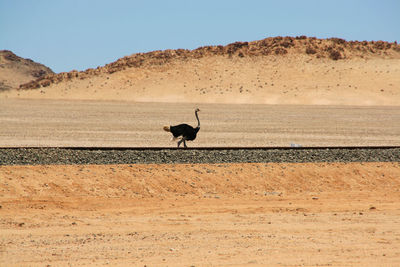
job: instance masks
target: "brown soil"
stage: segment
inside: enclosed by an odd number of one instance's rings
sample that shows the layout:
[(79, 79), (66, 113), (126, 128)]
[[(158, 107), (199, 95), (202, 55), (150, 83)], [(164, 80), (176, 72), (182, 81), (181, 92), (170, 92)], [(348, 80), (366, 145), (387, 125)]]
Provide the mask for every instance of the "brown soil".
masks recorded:
[(399, 219), (400, 211), (400, 163), (310, 163), (306, 164), (252, 164), (120, 165), (98, 166), (0, 166), (0, 263), (8, 266), (35, 265), (39, 266), (88, 265), (99, 264), (149, 266), (161, 266), (246, 265), (257, 266), (273, 265), (396, 266), (400, 264), (400, 223)]

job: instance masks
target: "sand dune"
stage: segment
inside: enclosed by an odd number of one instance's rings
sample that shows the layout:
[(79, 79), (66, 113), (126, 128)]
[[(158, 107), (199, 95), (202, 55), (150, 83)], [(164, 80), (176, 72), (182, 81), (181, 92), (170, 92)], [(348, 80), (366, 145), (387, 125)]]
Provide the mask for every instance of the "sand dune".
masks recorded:
[(50, 75), (22, 86), (23, 90), (4, 93), (0, 94), (1, 98), (10, 97), (60, 99), (122, 100), (144, 102), (232, 103), (345, 105), (400, 105), (400, 45), (381, 42), (349, 42), (339, 39), (286, 38), (269, 38), (248, 43), (235, 43), (227, 46), (205, 47), (194, 50), (176, 50), (156, 51), (144, 54), (135, 54), (105, 66), (80, 72), (73, 72)]

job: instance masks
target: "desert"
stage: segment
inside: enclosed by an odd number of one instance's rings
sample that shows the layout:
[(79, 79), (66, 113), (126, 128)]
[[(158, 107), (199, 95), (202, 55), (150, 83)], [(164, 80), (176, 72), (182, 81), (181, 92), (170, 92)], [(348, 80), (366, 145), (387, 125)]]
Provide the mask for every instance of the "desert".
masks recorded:
[(94, 100), (115, 100), (143, 102), (257, 104), (339, 105), (373, 105), (398, 106), (400, 97), (398, 88), (400, 83), (400, 44), (380, 41), (348, 41), (338, 38), (320, 39), (301, 36), (297, 37), (273, 37), (251, 42), (237, 42), (223, 46), (205, 46), (193, 50), (179, 49), (139, 53), (124, 57), (103, 66), (82, 71), (73, 71), (54, 74), (47, 74), (29, 82), (22, 82), (17, 89), (0, 92), (0, 98), (16, 98)]
[[(300, 162), (139, 163), (134, 160), (121, 164), (54, 164), (16, 164), (6, 161), (0, 162), (0, 266), (86, 266), (101, 265), (126, 266), (400, 266), (400, 169), (398, 155), (384, 160), (357, 160), (326, 162), (307, 157)], [(400, 147), (400, 46), (396, 43), (378, 41), (362, 42), (336, 38), (320, 39), (300, 36), (296, 37), (276, 37), (250, 42), (238, 42), (223, 46), (207, 46), (192, 50), (180, 49), (134, 54), (95, 69), (44, 74), (39, 77), (15, 76), (0, 92), (0, 145), (1, 149), (80, 148), (164, 148), (179, 152), (169, 133), (163, 131), (163, 126), (181, 123), (196, 124), (194, 109), (200, 108), (201, 129), (196, 140), (188, 143), (187, 154), (202, 148), (257, 147), (290, 148), (291, 144), (301, 145), (303, 149), (318, 147)], [(8, 77), (15, 66), (4, 65), (0, 70)], [(15, 156), (23, 159), (25, 154), (21, 153)]]
[(347, 265), (375, 266), (380, 265), (397, 266), (400, 262), (398, 247), (400, 241), (399, 222), (399, 185), (400, 167), (397, 163), (319, 163), (297, 164), (274, 163), (250, 164), (193, 164), (96, 165), (42, 166), (1, 166), (2, 187), (1, 209), (2, 265), (12, 266), (75, 265), (151, 266), (272, 265), (340, 266)]

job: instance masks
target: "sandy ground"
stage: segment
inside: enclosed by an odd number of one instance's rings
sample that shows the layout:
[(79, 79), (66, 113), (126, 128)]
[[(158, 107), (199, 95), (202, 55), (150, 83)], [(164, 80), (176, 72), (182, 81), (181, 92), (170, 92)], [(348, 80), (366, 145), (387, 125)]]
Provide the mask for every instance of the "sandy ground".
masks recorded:
[(320, 106), (223, 104), (157, 103), (141, 103), (118, 101), (85, 101), (0, 99), (0, 146), (131, 146), (136, 147), (150, 146), (173, 147), (177, 144), (171, 141), (171, 135), (162, 130), (163, 125), (175, 125), (180, 123), (197, 124), (194, 114), (195, 107), (200, 107), (201, 129), (196, 140), (188, 143), (188, 147), (227, 146), (288, 146), (292, 143), (300, 144), (304, 146), (342, 146), (365, 145), (400, 145), (400, 106)]
[(0, 166), (0, 266), (76, 266), (80, 265), (145, 266), (214, 266), (235, 265), (266, 266), (398, 266), (400, 262), (400, 163), (327, 163), (283, 164), (197, 164), (175, 165), (45, 166)]
[(216, 103), (269, 104), (328, 105), (400, 105), (400, 59), (380, 58), (337, 60), (311, 58), (305, 55), (278, 56), (233, 58), (222, 56), (214, 56), (175, 62), (163, 65), (138, 68), (130, 68), (110, 74), (105, 74), (87, 79), (75, 79), (35, 90), (18, 91), (16, 90), (0, 92), (0, 98), (68, 99), (73, 100), (110, 100), (146, 102)]
[[(137, 266), (244, 266), (400, 266), (400, 167), (397, 163), (229, 164), (69, 166), (0, 166), (0, 266), (71, 266), (88, 265)], [(195, 124), (194, 109), (200, 107), (201, 130), (192, 147), (221, 146), (288, 146), (292, 143), (315, 146), (400, 145), (400, 59), (376, 57), (336, 60), (289, 54), (284, 56), (235, 57), (215, 56), (123, 70), (86, 79), (75, 79), (35, 90), (12, 90), (0, 92), (0, 146), (174, 146), (168, 133), (161, 131), (164, 125), (183, 123)]]

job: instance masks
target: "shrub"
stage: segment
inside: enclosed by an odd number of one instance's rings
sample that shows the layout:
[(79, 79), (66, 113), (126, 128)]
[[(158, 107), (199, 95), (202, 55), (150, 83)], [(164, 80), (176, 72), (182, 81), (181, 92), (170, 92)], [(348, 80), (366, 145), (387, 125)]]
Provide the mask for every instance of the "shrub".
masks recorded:
[(342, 57), (341, 53), (339, 51), (335, 50), (331, 50), (329, 56), (331, 59), (336, 60), (341, 59)]
[(309, 46), (306, 48), (306, 54), (316, 54), (317, 52), (313, 47)]
[(285, 48), (287, 48), (291, 46), (293, 46), (293, 44), (291, 42), (285, 41), (280, 44), (280, 45)]
[(332, 38), (330, 39), (333, 43), (338, 44), (343, 44), (347, 42), (343, 39), (339, 38)]
[(274, 51), (276, 55), (283, 55), (288, 53), (286, 49), (278, 47), (278, 49), (277, 47)]
[(385, 49), (385, 42), (381, 41), (376, 41), (378, 42), (374, 43), (374, 48), (381, 50)]

